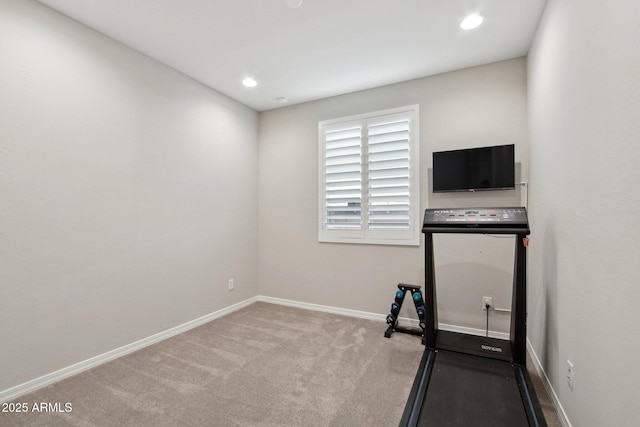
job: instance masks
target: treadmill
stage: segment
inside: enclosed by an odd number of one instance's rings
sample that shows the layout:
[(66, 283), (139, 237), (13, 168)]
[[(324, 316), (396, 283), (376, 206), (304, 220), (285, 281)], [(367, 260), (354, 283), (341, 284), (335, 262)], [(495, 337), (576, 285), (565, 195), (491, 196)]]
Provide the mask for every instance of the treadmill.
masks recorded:
[[(499, 208), (426, 209), (422, 231), (425, 235), (425, 324), (423, 341), (426, 346), (399, 426), (429, 426), (433, 427), (448, 426), (473, 427), (492, 426), (547, 426), (526, 367), (526, 250), (530, 232), (526, 209), (522, 207)], [(435, 280), (433, 237), (434, 233), (465, 233), (510, 234), (516, 235), (510, 333), (509, 340), (438, 330), (437, 304)]]

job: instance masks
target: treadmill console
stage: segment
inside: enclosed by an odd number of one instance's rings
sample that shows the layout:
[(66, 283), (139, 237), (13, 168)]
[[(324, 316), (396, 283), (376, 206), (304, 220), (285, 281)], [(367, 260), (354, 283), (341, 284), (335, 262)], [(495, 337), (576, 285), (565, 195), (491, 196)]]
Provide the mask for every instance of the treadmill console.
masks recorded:
[(426, 209), (423, 224), (423, 232), (446, 232), (463, 233), (467, 232), (490, 233), (502, 233), (529, 234), (529, 228), (526, 208), (522, 207), (506, 207), (504, 208), (462, 208), (440, 209)]

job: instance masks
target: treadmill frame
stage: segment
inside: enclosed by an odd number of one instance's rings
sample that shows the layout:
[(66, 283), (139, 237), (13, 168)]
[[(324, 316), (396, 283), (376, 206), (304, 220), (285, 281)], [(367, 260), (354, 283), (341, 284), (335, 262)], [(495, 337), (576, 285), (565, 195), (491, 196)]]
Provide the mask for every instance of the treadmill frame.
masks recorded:
[[(515, 370), (515, 376), (529, 426), (547, 426), (546, 422), (526, 367), (526, 250), (528, 243), (527, 236), (530, 232), (525, 208), (516, 208), (524, 210), (524, 221), (493, 224), (435, 224), (428, 221), (430, 210), (426, 210), (422, 231), (425, 235), (425, 305), (426, 311), (424, 337), (425, 350), (399, 426), (417, 426), (423, 404), (427, 391), (432, 371), (436, 362), (438, 349), (454, 351), (484, 357), (497, 358), (511, 363)], [(458, 233), (511, 234), (516, 236), (515, 245), (514, 267), (509, 347), (498, 353), (482, 349), (500, 345), (505, 341), (489, 338), (479, 339), (487, 345), (478, 347), (478, 337), (446, 331), (439, 331), (438, 326), (433, 237), (433, 233)], [(471, 346), (459, 345), (455, 343), (461, 341), (461, 335), (465, 335), (473, 342)], [(476, 210), (479, 208), (467, 208), (462, 210)], [(454, 340), (449, 339), (456, 334)]]

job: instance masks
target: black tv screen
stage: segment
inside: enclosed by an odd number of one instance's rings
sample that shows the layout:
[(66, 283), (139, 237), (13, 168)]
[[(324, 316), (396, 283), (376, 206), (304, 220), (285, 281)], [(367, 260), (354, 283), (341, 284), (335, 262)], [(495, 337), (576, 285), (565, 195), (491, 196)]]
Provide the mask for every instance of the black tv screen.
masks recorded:
[(515, 189), (515, 169), (514, 144), (506, 145), (436, 152), (433, 153), (433, 192), (446, 192), (480, 190)]

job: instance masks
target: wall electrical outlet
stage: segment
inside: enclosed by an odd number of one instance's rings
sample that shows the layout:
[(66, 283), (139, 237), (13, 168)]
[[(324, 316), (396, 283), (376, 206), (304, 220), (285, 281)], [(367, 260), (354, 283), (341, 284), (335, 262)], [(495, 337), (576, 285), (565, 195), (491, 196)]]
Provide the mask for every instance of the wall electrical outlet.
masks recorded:
[(229, 279), (228, 284), (228, 288), (230, 291), (234, 289), (234, 279)]
[(570, 389), (573, 390), (573, 382), (574, 368), (573, 363), (569, 360), (567, 360), (567, 376), (566, 374), (568, 384)]
[(484, 296), (483, 295), (482, 302), (482, 309), (485, 311), (488, 304), (490, 310), (493, 306), (492, 297)]

